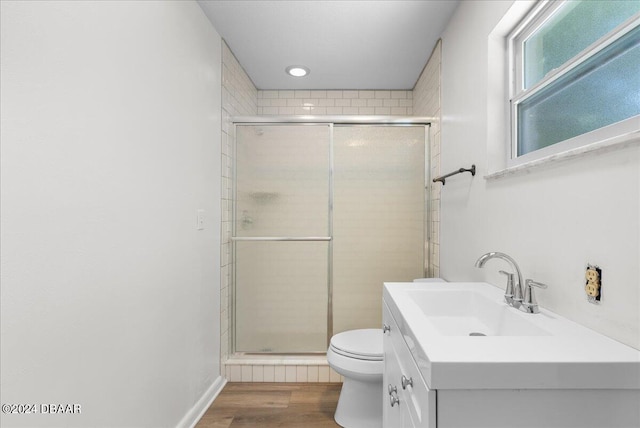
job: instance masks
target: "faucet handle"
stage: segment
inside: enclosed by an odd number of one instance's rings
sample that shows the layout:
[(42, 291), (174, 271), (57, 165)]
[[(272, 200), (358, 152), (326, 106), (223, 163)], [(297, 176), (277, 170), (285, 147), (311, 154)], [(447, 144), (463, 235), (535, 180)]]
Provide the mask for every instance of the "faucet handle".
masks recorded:
[(530, 279), (526, 279), (525, 284), (527, 286), (534, 286), (539, 288), (544, 289), (548, 288), (548, 285), (535, 281), (534, 281)]
[(549, 287), (547, 285), (530, 279), (526, 279), (525, 282), (524, 299), (522, 304), (522, 308), (525, 312), (530, 313), (538, 313), (539, 311), (538, 304), (532, 287), (535, 287), (545, 289)]
[(514, 278), (515, 274), (513, 273), (500, 270), (499, 273), (505, 275), (507, 278), (507, 284), (505, 290), (505, 301), (510, 305), (512, 305), (513, 301), (514, 293)]

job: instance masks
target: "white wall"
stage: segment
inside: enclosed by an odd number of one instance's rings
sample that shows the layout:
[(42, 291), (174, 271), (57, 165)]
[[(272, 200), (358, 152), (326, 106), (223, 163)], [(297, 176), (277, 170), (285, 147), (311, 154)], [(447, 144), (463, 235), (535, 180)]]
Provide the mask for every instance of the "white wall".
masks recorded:
[[(197, 4), (183, 1), (89, 2), (47, 2), (1, 1), (1, 20), (1, 260), (1, 394), (3, 403), (79, 403), (81, 415), (2, 415), (2, 426), (153, 427), (189, 425), (221, 385), (219, 355), (220, 230), (221, 40)], [(196, 230), (196, 209), (206, 210), (205, 230)]]
[[(486, 251), (503, 251), (518, 260), (524, 276), (549, 284), (548, 290), (536, 290), (540, 305), (639, 349), (640, 347), (640, 257), (639, 240), (640, 210), (640, 150), (638, 144), (608, 152), (601, 152), (490, 181), (484, 178), (496, 152), (503, 152), (506, 143), (502, 131), (506, 117), (497, 111), (494, 104), (501, 101), (501, 91), (490, 85), (491, 76), (501, 72), (489, 51), (488, 36), (511, 6), (511, 2), (462, 2), (443, 35), (442, 80), (442, 174), (476, 163), (479, 173), (472, 179), (468, 173), (448, 179), (441, 196), (441, 275), (449, 280), (485, 280), (503, 287), (504, 278), (496, 272), (508, 266), (494, 260), (481, 269), (473, 268), (475, 260)], [(588, 303), (584, 293), (584, 271), (587, 263), (598, 264), (603, 270), (603, 297), (600, 307)]]

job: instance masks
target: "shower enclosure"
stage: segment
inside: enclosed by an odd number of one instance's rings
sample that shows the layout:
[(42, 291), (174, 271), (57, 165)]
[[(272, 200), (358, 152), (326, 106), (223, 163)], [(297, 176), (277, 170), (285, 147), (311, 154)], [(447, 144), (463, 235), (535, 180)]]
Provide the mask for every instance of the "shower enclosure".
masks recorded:
[(330, 336), (342, 331), (359, 328), (378, 328), (381, 324), (381, 297), (383, 281), (408, 281), (428, 274), (428, 167), (428, 123), (414, 119), (403, 123), (362, 124), (326, 122), (291, 123), (267, 121), (256, 123), (236, 123), (233, 220), (233, 350), (246, 353), (305, 353), (326, 352)]

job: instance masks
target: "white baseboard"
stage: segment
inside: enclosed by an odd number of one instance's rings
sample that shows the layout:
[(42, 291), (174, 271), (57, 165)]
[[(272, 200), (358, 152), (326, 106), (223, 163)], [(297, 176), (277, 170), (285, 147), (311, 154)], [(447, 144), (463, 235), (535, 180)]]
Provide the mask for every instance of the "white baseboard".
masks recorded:
[(196, 403), (187, 413), (178, 424), (176, 428), (194, 428), (197, 423), (219, 394), (227, 382), (225, 378), (221, 376), (219, 376)]

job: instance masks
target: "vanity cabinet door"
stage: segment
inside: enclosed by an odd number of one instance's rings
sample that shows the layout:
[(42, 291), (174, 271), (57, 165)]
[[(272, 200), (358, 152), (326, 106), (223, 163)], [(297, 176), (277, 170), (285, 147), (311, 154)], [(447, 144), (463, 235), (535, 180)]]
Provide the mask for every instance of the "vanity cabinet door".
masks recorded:
[(384, 326), (389, 327), (391, 331), (385, 331), (383, 338), (384, 366), (383, 377), (383, 428), (404, 428), (413, 426), (409, 415), (409, 411), (403, 395), (403, 391), (399, 381), (401, 378), (401, 371), (397, 354), (393, 342), (392, 335), (398, 335), (399, 331), (388, 309), (385, 306), (383, 316), (383, 322)]
[[(384, 423), (385, 428), (415, 427), (424, 428), (436, 428), (436, 392), (429, 389), (420, 372), (414, 360), (406, 341), (402, 335), (396, 322), (387, 306), (383, 304), (383, 323), (391, 329), (385, 333), (383, 341), (384, 347), (384, 359), (385, 363), (383, 376), (385, 392), (384, 396), (388, 401), (383, 409)], [(390, 404), (394, 395), (400, 402), (391, 407)]]
[(412, 427), (411, 421), (409, 415), (409, 410), (401, 387), (398, 381), (401, 376), (401, 372), (395, 350), (391, 344), (389, 352), (385, 352), (385, 371), (383, 387), (384, 387), (383, 402), (383, 427), (388, 428), (399, 428)]
[(397, 356), (400, 363), (400, 373), (398, 379), (399, 387), (402, 391), (405, 406), (409, 411), (412, 422), (412, 426), (418, 428), (436, 428), (436, 392), (429, 389), (417, 367), (408, 347), (405, 345), (401, 348), (396, 350)]

